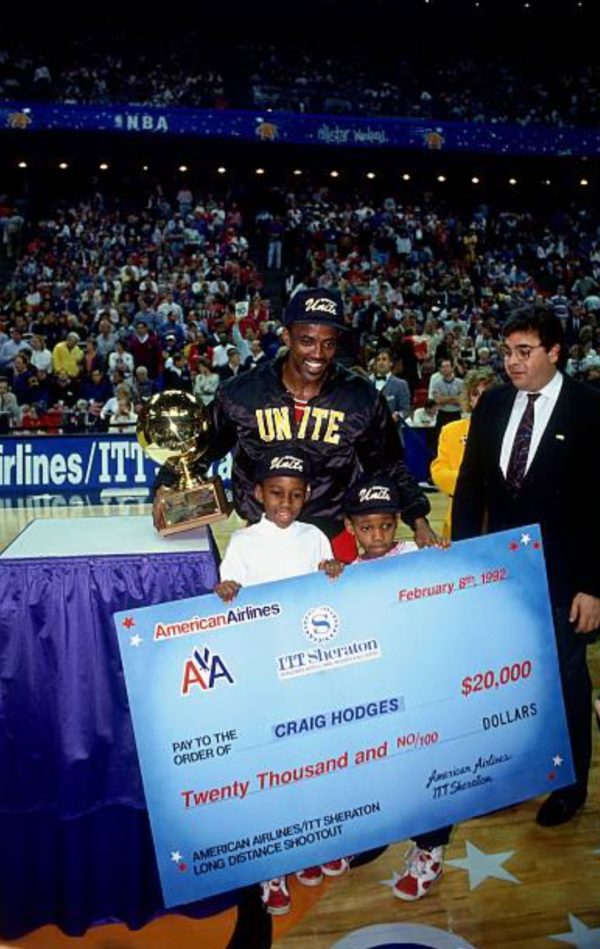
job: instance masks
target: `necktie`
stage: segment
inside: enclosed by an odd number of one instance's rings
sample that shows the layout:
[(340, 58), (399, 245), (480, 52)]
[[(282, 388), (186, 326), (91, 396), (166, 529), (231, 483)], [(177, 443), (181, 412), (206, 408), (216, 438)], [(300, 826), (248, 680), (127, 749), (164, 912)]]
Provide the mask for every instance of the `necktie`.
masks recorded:
[(521, 488), (525, 475), (534, 422), (534, 404), (539, 397), (539, 393), (529, 393), (527, 397), (527, 405), (519, 423), (514, 440), (507, 468), (506, 480), (511, 490), (517, 491)]

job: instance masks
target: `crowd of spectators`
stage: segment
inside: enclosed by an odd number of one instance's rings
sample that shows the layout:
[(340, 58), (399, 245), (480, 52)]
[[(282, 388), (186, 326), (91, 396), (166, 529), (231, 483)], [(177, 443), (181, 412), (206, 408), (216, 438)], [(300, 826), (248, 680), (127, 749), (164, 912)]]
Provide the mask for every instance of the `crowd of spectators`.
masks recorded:
[(566, 370), (580, 379), (600, 375), (600, 218), (590, 210), (555, 211), (546, 216), (525, 211), (493, 211), (484, 204), (468, 214), (436, 205), (406, 206), (389, 197), (377, 205), (367, 200), (340, 201), (323, 192), (303, 197), (288, 196), (283, 258), (297, 264), (288, 281), (288, 290), (308, 284), (340, 288), (347, 302), (353, 360), (366, 367), (379, 346), (389, 346), (414, 396), (443, 359), (450, 359), (455, 373), (462, 378), (470, 368), (490, 365), (502, 374), (502, 360), (498, 349), (505, 319), (516, 308), (527, 303), (551, 306), (564, 322), (570, 358)]
[[(502, 326), (508, 314), (524, 303), (551, 306), (564, 322), (569, 350), (566, 372), (597, 385), (600, 379), (600, 220), (593, 211), (555, 212), (544, 221), (540, 215), (481, 207), (467, 213), (433, 205), (401, 205), (393, 196), (377, 202), (349, 193), (342, 198), (321, 188), (288, 195), (285, 213), (247, 218), (234, 200), (223, 201), (182, 188), (173, 198), (157, 189), (138, 210), (125, 210), (98, 195), (75, 206), (59, 208), (36, 223), (27, 223), (12, 279), (0, 294), (0, 424), (4, 430), (93, 431), (107, 429), (132, 430), (143, 400), (163, 388), (187, 390), (208, 406), (218, 386), (281, 350), (279, 314), (286, 297), (304, 287), (333, 287), (343, 294), (349, 331), (341, 343), (341, 359), (380, 383), (374, 357), (383, 349), (389, 350), (393, 373), (407, 382), (411, 401), (402, 415), (435, 416), (435, 406), (423, 404), (436, 393), (434, 374), (444, 362), (446, 374), (461, 380), (470, 369), (489, 366), (502, 376)], [(256, 252), (260, 234), (275, 219), (286, 279), (284, 294), (265, 298), (262, 269), (268, 260)]]
[(500, 56), (475, 49), (468, 54), (453, 50), (442, 57), (423, 56), (413, 43), (408, 50), (362, 49), (358, 58), (351, 49), (341, 54), (330, 48), (310, 51), (301, 45), (228, 45), (226, 56), (217, 42), (207, 46), (200, 34), (192, 29), (174, 36), (168, 50), (131, 37), (127, 43), (114, 39), (109, 46), (83, 38), (51, 52), (38, 53), (24, 43), (0, 41), (0, 100), (51, 100), (65, 103), (134, 104), (160, 107), (253, 108), (332, 114), (404, 116), (427, 120), (448, 120), (482, 122), (549, 123), (558, 126), (597, 125), (600, 118), (600, 67), (579, 57), (573, 63), (563, 60), (558, 70), (552, 56), (511, 57), (509, 49)]
[(551, 60), (516, 58), (513, 62), (505, 49), (501, 55), (469, 53), (434, 59), (411, 53), (390, 56), (379, 50), (376, 59), (368, 54), (339, 56), (310, 54), (298, 48), (292, 50), (273, 47), (263, 51), (254, 63), (249, 63), (252, 105), (291, 111), (372, 116), (401, 116), (427, 120), (529, 124), (540, 123), (564, 126), (597, 124), (600, 111), (597, 92), (600, 85), (600, 68), (579, 61), (575, 67), (556, 70)]
[[(248, 328), (268, 323), (268, 306), (261, 298), (262, 279), (249, 254), (241, 212), (235, 201), (224, 202), (207, 195), (194, 197), (186, 187), (170, 202), (159, 187), (140, 208), (124, 210), (97, 195), (74, 206), (58, 208), (39, 222), (25, 226), (22, 247), (11, 280), (0, 294), (0, 425), (4, 431), (12, 428), (62, 431), (131, 430), (143, 400), (164, 387), (196, 392), (206, 402), (211, 388), (238, 370), (227, 334), (238, 301), (248, 310)], [(251, 364), (255, 359), (250, 331), (242, 341), (243, 360)]]

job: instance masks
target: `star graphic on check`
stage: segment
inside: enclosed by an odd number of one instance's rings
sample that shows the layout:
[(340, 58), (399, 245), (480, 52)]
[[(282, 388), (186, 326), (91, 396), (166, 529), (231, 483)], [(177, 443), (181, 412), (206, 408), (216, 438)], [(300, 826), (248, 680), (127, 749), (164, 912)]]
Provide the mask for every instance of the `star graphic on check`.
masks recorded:
[(173, 851), (175, 852), (171, 852), (171, 861), (175, 863), (180, 863), (182, 859), (182, 854), (178, 851)]
[(553, 757), (553, 766), (556, 767), (560, 767), (563, 763), (563, 758), (559, 755), (557, 755)]
[(489, 877), (493, 877), (502, 880), (518, 884), (522, 883), (501, 865), (512, 857), (516, 851), (487, 854), (468, 841), (466, 841), (467, 857), (445, 861), (450, 865), (468, 871), (470, 890), (473, 890)]
[(126, 617), (123, 621), (122, 625), (126, 628), (129, 629), (134, 626), (135, 626), (135, 620), (131, 617)]
[(594, 928), (590, 928), (571, 913), (568, 917), (571, 931), (564, 933), (551, 935), (546, 937), (555, 941), (566, 943), (579, 949), (596, 949), (600, 944), (600, 927)]
[(142, 637), (137, 634), (130, 638), (130, 645), (134, 647), (138, 647), (143, 641)]
[(531, 542), (531, 538), (530, 534), (526, 533), (522, 533), (521, 536), (520, 543), (525, 546), (529, 545)]

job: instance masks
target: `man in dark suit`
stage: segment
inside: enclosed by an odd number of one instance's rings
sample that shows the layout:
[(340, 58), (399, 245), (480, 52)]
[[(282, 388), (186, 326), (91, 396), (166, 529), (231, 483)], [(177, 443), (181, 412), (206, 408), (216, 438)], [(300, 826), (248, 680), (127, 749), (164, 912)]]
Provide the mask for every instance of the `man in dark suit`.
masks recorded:
[(239, 350), (233, 346), (229, 346), (227, 350), (228, 362), (223, 366), (219, 367), (218, 372), (221, 382), (224, 382), (235, 377), (244, 372), (249, 368), (246, 364), (242, 364)]
[(589, 324), (585, 309), (582, 304), (577, 304), (572, 309), (563, 323), (565, 331), (565, 342), (567, 347), (580, 342), (580, 334), (582, 329)]
[(504, 363), (511, 384), (487, 392), (474, 411), (464, 458), (454, 496), (452, 537), (457, 540), (534, 523), (541, 524), (565, 705), (576, 774), (576, 783), (549, 796), (538, 811), (537, 822), (546, 827), (568, 822), (585, 802), (591, 754), (591, 684), (586, 662), (586, 645), (600, 625), (600, 508), (597, 504), (585, 505), (582, 494), (582, 481), (598, 470), (600, 450), (600, 393), (563, 375), (558, 369), (564, 356), (564, 333), (560, 320), (550, 310), (528, 308), (511, 317), (505, 327)]
[(378, 352), (373, 364), (373, 373), (369, 378), (387, 402), (402, 440), (402, 429), (403, 419), (410, 415), (411, 401), (411, 396), (408, 384), (405, 380), (393, 375), (393, 358), (390, 349), (383, 349)]

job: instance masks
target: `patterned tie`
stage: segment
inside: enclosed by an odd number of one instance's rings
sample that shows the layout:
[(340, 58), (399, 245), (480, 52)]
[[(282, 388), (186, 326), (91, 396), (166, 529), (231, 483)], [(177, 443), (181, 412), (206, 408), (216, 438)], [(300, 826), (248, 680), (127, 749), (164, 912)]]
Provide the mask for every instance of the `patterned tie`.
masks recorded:
[(529, 393), (527, 397), (527, 405), (518, 426), (515, 436), (507, 468), (506, 479), (508, 485), (512, 491), (517, 491), (521, 488), (525, 475), (534, 422), (534, 404), (539, 397), (539, 393)]

